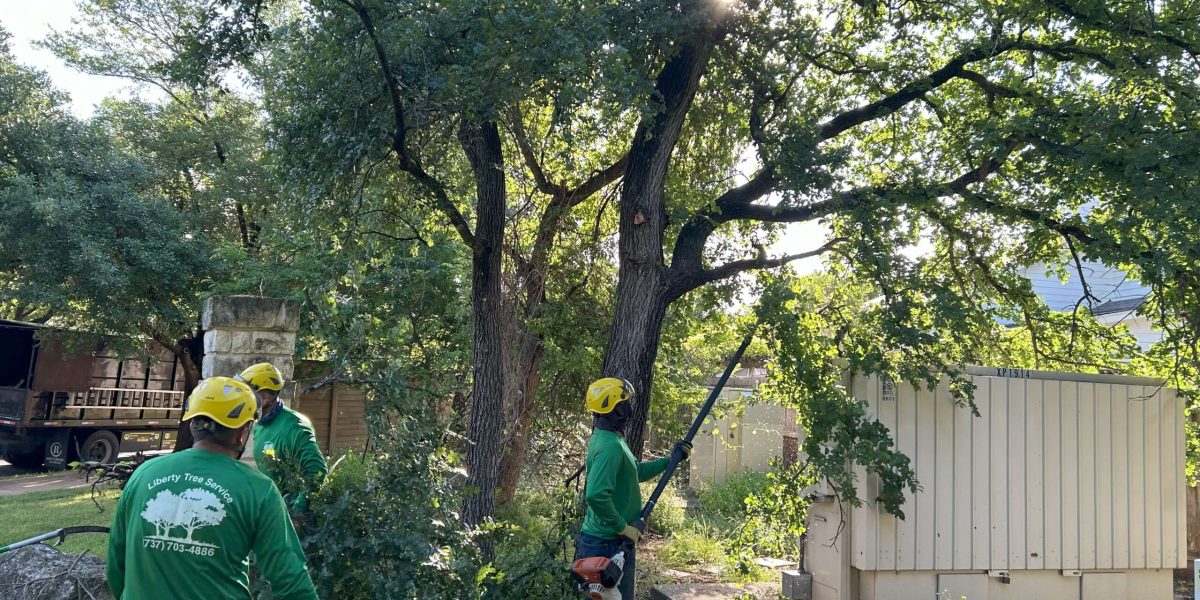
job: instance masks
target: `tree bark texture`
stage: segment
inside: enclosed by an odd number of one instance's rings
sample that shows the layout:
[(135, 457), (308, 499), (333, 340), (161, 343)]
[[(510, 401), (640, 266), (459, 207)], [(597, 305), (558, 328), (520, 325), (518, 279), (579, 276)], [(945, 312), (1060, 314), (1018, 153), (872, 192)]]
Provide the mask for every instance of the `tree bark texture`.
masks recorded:
[(463, 121), (458, 133), (460, 142), (471, 164), (475, 178), (477, 195), (472, 272), (472, 307), (474, 336), (473, 375), (474, 390), (472, 396), (468, 434), (471, 445), (467, 452), (468, 486), (473, 490), (464, 501), (463, 518), (467, 525), (478, 525), (494, 514), (496, 491), (503, 427), (504, 391), (501, 278), (501, 263), (506, 197), (501, 140), (496, 123)]
[(520, 475), (528, 450), (528, 444), (536, 406), (536, 394), (540, 379), (540, 361), (544, 348), (541, 338), (531, 334), (518, 324), (518, 343), (507, 350), (517, 355), (515, 367), (510, 373), (506, 402), (508, 429), (506, 434), (498, 481), (498, 502), (505, 503), (513, 499), (520, 480)]
[(562, 217), (568, 212), (571, 200), (570, 193), (560, 189), (542, 214), (532, 250), (527, 260), (519, 261), (516, 268), (517, 284), (514, 288), (515, 297), (511, 303), (512, 327), (509, 361), (510, 365), (505, 405), (508, 412), (508, 422), (498, 484), (500, 489), (499, 502), (509, 502), (514, 497), (528, 448), (528, 437), (531, 430), (536, 403), (536, 394), (540, 379), (540, 361), (544, 351), (544, 339), (539, 335), (529, 330), (528, 325), (539, 313), (546, 300), (546, 285), (549, 256)]
[(631, 149), (621, 196), (619, 222), (619, 276), (616, 307), (601, 375), (625, 378), (638, 388), (633, 417), (626, 431), (628, 446), (639, 457), (643, 449), (653, 372), (663, 321), (670, 299), (667, 293), (667, 274), (663, 251), (667, 214), (663, 191), (671, 157), (715, 40), (701, 35), (694, 43), (686, 45), (665, 65), (656, 82), (656, 89), (663, 102), (663, 110), (639, 124)]
[(515, 275), (507, 312), (509, 316), (509, 354), (507, 358), (509, 378), (506, 387), (506, 408), (508, 412), (508, 422), (500, 471), (500, 502), (510, 501), (514, 496), (528, 449), (528, 437), (533, 423), (540, 377), (540, 362), (545, 348), (543, 336), (529, 329), (529, 324), (537, 318), (547, 303), (546, 284), (549, 273), (550, 256), (562, 220), (571, 209), (623, 176), (628, 162), (626, 157), (595, 173), (575, 187), (553, 182), (547, 177), (528, 142), (518, 114), (514, 124), (515, 136), (523, 158), (538, 184), (538, 190), (552, 197), (540, 216), (533, 246), (528, 257), (514, 256)]

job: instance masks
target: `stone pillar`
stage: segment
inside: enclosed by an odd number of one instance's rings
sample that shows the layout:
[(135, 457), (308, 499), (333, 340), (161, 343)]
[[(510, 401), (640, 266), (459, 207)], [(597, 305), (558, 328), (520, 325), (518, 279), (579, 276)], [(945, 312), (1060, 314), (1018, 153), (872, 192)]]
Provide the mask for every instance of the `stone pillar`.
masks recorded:
[[(278, 368), (287, 382), (293, 377), (296, 335), (299, 325), (299, 306), (297, 301), (249, 296), (213, 296), (205, 301), (202, 314), (202, 327), (204, 331), (204, 355), (201, 372), (203, 378), (214, 376), (233, 376), (252, 364), (269, 362)], [(289, 399), (294, 386), (286, 385), (281, 396)], [(242, 460), (253, 464), (252, 450), (248, 449)]]

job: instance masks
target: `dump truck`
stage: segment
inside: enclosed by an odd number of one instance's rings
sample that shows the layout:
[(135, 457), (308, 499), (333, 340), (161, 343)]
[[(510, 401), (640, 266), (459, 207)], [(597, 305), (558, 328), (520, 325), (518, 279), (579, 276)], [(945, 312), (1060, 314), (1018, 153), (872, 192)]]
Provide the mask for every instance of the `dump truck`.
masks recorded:
[(73, 460), (89, 460), (103, 463), (114, 462), (121, 452), (172, 450), (184, 402), (184, 371), (175, 355), (157, 342), (148, 341), (136, 360), (121, 356), (103, 336), (91, 336), (95, 341), (81, 348), (77, 337), (39, 335), (42, 325), (0, 319), (0, 455), (16, 467), (63, 469)]

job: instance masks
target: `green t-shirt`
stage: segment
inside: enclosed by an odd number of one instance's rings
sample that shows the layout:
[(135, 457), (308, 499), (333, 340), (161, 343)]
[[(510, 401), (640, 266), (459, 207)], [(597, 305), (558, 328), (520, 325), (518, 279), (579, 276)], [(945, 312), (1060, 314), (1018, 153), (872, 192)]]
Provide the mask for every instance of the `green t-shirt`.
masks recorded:
[[(287, 487), (280, 480), (281, 475), (273, 467), (276, 460), (295, 460), (303, 474), (308, 486), (315, 485), (327, 472), (327, 462), (319, 447), (313, 427), (309, 418), (285, 406), (267, 423), (259, 422), (255, 424), (253, 433), (254, 457), (258, 468), (280, 487)], [(285, 501), (293, 511), (301, 512), (307, 509), (307, 499), (304, 492), (285, 495)]]
[(114, 513), (109, 538), (106, 576), (115, 598), (134, 600), (157, 599), (184, 600), (248, 600), (248, 556), (253, 550), (259, 571), (271, 582), (275, 598), (315, 600), (317, 596), (305, 565), (305, 558), (282, 498), (272, 482), (254, 469), (227, 456), (195, 448), (153, 459), (137, 469), (126, 484)]
[(611, 431), (595, 429), (590, 439), (585, 463), (587, 468), (586, 495), (587, 509), (582, 528), (583, 532), (602, 539), (616, 539), (624, 528), (639, 517), (642, 507), (639, 482), (654, 478), (665, 470), (669, 462), (667, 457), (641, 463), (637, 462), (622, 436)]

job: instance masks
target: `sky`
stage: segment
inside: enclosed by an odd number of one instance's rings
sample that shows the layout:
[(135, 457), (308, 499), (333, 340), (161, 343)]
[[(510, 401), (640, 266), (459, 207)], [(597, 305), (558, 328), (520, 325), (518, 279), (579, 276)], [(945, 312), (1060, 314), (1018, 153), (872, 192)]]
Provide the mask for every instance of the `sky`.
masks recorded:
[[(70, 95), (72, 112), (83, 119), (95, 113), (96, 106), (107, 96), (129, 96), (133, 89), (130, 82), (121, 79), (85, 74), (68, 66), (47, 49), (35, 47), (35, 42), (43, 39), (54, 30), (62, 31), (70, 28), (73, 20), (79, 13), (74, 0), (0, 0), (0, 23), (12, 36), (10, 42), (14, 55), (19, 62), (45, 71), (57, 87)], [(828, 228), (816, 223), (803, 223), (788, 226), (785, 234), (768, 249), (771, 257), (801, 253), (817, 248), (828, 238)], [(793, 263), (798, 271), (804, 273), (818, 270), (821, 265), (821, 258), (811, 258)], [(747, 246), (747, 258), (753, 250)]]
[(67, 30), (78, 11), (73, 0), (0, 0), (0, 23), (12, 36), (10, 43), (16, 59), (23, 64), (45, 71), (58, 88), (70, 94), (72, 111), (79, 117), (88, 117), (94, 113), (96, 105), (105, 97), (116, 95), (128, 95), (130, 84), (121, 79), (84, 74), (69, 67), (48, 50), (34, 47), (34, 42), (41, 40), (54, 30)]

